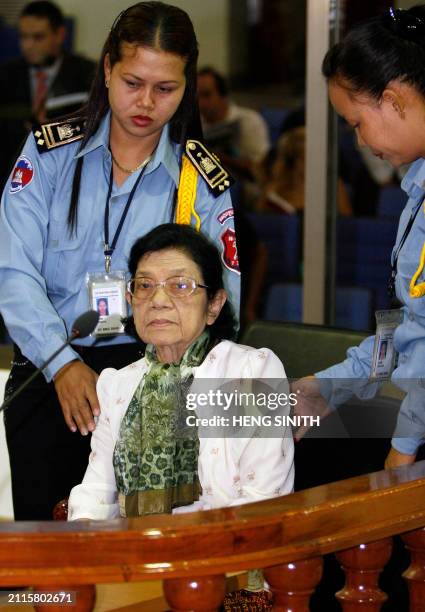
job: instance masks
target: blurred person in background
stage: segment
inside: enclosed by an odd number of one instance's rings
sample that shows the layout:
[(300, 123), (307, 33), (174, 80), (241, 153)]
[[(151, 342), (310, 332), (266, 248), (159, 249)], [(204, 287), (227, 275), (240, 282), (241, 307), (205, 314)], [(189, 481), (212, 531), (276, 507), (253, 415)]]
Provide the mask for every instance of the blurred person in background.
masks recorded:
[[(265, 211), (279, 212), (290, 215), (299, 214), (304, 210), (305, 192), (305, 143), (306, 137), (305, 126), (300, 126), (285, 132), (280, 138), (277, 144), (275, 157), (269, 169), (266, 168), (265, 172), (263, 192), (258, 202), (257, 209)], [(338, 182), (337, 202), (339, 215), (347, 216), (352, 215), (351, 204), (343, 182), (339, 177)]]
[(21, 56), (7, 62), (0, 66), (0, 132), (2, 136), (2, 145), (0, 151), (0, 188), (2, 189), (18, 154), (33, 123), (42, 123), (48, 119), (74, 111), (87, 100), (95, 69), (95, 63), (81, 56), (65, 52), (63, 46), (66, 34), (64, 17), (59, 7), (51, 2), (42, 0), (29, 3), (23, 9), (20, 15), (18, 25)]
[(219, 72), (210, 67), (205, 67), (198, 72), (198, 97), (205, 143), (219, 156), (221, 161), (228, 167), (237, 178), (253, 180), (255, 175), (255, 165), (261, 162), (267, 154), (270, 147), (270, 140), (267, 126), (264, 120), (257, 111), (237, 105), (230, 99), (227, 81)]

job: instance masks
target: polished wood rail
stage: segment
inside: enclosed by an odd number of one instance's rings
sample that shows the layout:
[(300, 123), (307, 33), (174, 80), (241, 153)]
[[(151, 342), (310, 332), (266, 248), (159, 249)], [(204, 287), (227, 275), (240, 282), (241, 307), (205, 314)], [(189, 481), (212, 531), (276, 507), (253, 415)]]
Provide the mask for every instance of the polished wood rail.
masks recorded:
[(425, 461), (394, 470), (378, 472), (298, 492), (291, 495), (249, 505), (177, 516), (159, 515), (137, 519), (91, 522), (0, 522), (0, 585), (36, 585), (38, 589), (81, 588), (77, 610), (90, 610), (93, 604), (91, 584), (99, 583), (163, 579), (166, 598), (172, 610), (217, 610), (223, 599), (225, 572), (255, 568), (265, 568), (265, 575), (274, 595), (274, 611), (308, 611), (309, 597), (320, 580), (322, 569), (322, 554), (336, 552), (346, 575), (346, 585), (337, 595), (344, 611), (379, 610), (386, 596), (378, 587), (378, 576), (390, 556), (392, 535), (402, 533), (411, 552), (412, 564), (405, 574), (409, 586), (412, 612), (425, 610)]

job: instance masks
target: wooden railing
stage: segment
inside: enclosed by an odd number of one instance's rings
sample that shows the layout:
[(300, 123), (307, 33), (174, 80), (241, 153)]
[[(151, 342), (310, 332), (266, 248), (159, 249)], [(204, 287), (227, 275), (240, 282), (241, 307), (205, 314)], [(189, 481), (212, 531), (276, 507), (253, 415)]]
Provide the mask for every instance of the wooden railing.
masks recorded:
[[(378, 587), (379, 574), (390, 556), (392, 535), (401, 533), (411, 553), (411, 565), (404, 574), (409, 586), (411, 612), (425, 611), (425, 461), (412, 466), (374, 473), (302, 491), (288, 496), (243, 506), (177, 516), (159, 515), (137, 519), (82, 523), (40, 522), (0, 523), (0, 585), (32, 585), (41, 590), (77, 590), (77, 610), (90, 610), (93, 605), (93, 585), (97, 583), (124, 582), (163, 579), (165, 598), (172, 610), (212, 611), (218, 609), (224, 595), (226, 572), (262, 567), (274, 596), (274, 610), (300, 612), (309, 610), (309, 599), (322, 575), (322, 555), (335, 551), (347, 577), (345, 587), (336, 595), (344, 612), (379, 611), (386, 596)], [(50, 605), (46, 610), (52, 612), (56, 609)]]

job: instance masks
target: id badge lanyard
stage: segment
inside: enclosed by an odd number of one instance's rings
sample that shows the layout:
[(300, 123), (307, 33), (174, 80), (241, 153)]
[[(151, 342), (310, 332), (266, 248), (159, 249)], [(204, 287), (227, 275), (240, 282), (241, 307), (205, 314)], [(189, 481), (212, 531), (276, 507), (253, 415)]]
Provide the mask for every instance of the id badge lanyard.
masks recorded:
[(110, 176), (108, 190), (105, 207), (104, 222), (104, 246), (105, 272), (108, 274), (111, 268), (112, 256), (122, 229), (136, 190), (140, 182), (150, 158), (149, 156), (145, 161), (145, 162), (135, 182), (127, 200), (127, 202), (118, 225), (111, 244), (109, 242), (109, 216), (110, 200), (113, 184), (113, 168), (111, 164)]
[(112, 273), (111, 268), (112, 256), (118, 240), (136, 190), (140, 182), (149, 159), (149, 157), (145, 162), (129, 195), (111, 244), (109, 242), (109, 212), (113, 181), (113, 170), (111, 166), (108, 190), (105, 206), (104, 225), (104, 242), (105, 272), (88, 272), (86, 278), (89, 301), (91, 308), (98, 311), (100, 316), (99, 321), (94, 333), (96, 337), (109, 336), (125, 333), (123, 321), (127, 314), (126, 289), (126, 272), (118, 270)]
[[(414, 222), (418, 214), (424, 203), (424, 198), (412, 212), (410, 218), (403, 234), (400, 240), (400, 242), (392, 258), (391, 267), (391, 275), (388, 284), (388, 294), (390, 298), (395, 298), (395, 283), (397, 272), (397, 267), (399, 255), (401, 250), (404, 245), (411, 230)], [(412, 281), (414, 285), (417, 278), (424, 267), (423, 263), (421, 264), (413, 277), (411, 282), (410, 291), (412, 290)], [(421, 260), (424, 258), (422, 256)]]
[[(388, 284), (388, 293), (393, 302), (391, 310), (380, 310), (375, 313), (376, 321), (376, 329), (371, 368), (371, 380), (389, 380), (396, 365), (398, 356), (394, 347), (394, 337), (396, 329), (403, 319), (403, 315), (402, 311), (395, 303), (395, 285), (399, 255), (412, 229), (414, 222), (423, 203), (423, 201), (414, 208), (398, 245), (392, 258), (391, 267), (391, 275)], [(410, 293), (412, 296), (412, 288), (423, 267), (423, 263), (414, 275), (410, 284)]]

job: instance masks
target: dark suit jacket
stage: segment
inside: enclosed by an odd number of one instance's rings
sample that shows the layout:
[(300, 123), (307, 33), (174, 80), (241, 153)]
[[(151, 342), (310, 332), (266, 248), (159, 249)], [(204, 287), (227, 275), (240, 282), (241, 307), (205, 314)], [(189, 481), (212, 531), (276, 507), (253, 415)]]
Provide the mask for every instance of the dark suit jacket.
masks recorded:
[[(2, 191), (5, 182), (28, 134), (32, 121), (30, 78), (29, 67), (22, 58), (17, 58), (0, 66), (0, 187)], [(54, 98), (72, 93), (88, 92), (94, 75), (95, 63), (78, 55), (65, 54), (58, 72), (49, 89), (48, 98)], [(66, 105), (48, 113), (48, 118), (52, 118), (73, 112), (78, 106)]]

